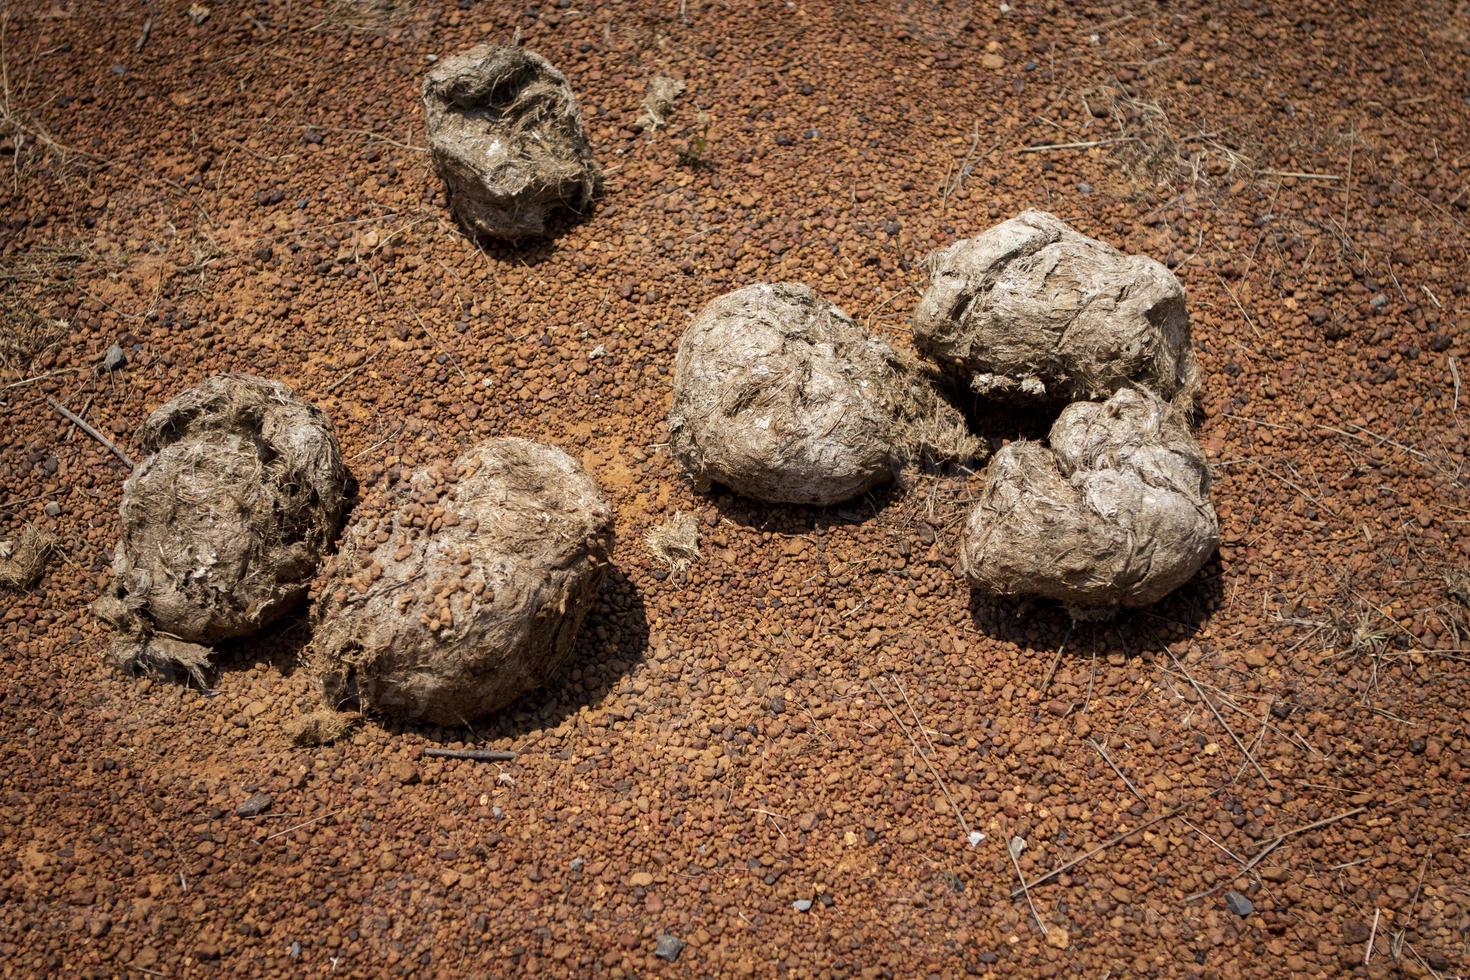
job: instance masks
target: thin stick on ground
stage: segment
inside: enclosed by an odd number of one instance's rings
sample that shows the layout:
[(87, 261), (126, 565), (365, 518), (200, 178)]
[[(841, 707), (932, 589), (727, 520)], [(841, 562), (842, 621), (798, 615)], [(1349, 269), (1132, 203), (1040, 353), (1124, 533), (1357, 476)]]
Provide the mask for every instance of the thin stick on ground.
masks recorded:
[(1270, 842), (1267, 847), (1256, 854), (1247, 862), (1243, 863), (1240, 870), (1237, 874), (1225, 879), (1216, 885), (1185, 897), (1184, 902), (1190, 903), (1213, 894), (1228, 886), (1233, 878), (1251, 873), (1256, 866), (1282, 843), (1282, 839), (1278, 838)]
[(1048, 935), (1048, 930), (1041, 918), (1032, 899), (1029, 888), (1018, 862), (1015, 844), (1019, 839), (1007, 834), (1006, 850), (1020, 883), (1020, 888), (1026, 899), (1029, 909), (1043, 936)]
[(1067, 630), (1045, 678), (1042, 685), (1036, 714), (1039, 715), (1041, 702), (1045, 700), (1051, 682), (1059, 665), (1070, 637), (1072, 626), (1069, 622)]
[(1126, 786), (1138, 799), (1146, 804), (1149, 802), (1128, 777), (1113, 761), (1101, 745), (1089, 737), (1087, 740), (1119, 778), (1123, 781)]
[(1273, 783), (1248, 749), (1225, 720), (1223, 716), (1182, 663), (1166, 645), (1160, 644), (1171, 660), (1191, 685), (1200, 699), (1204, 702), (1218, 722), (1227, 733), (1261, 778), (1267, 787), (1275, 788)]
[(1432, 852), (1425, 856), (1418, 873), (1415, 890), (1403, 924), (1396, 934), (1390, 946), (1391, 954), (1396, 961), (1401, 954), (1403, 945), (1408, 928), (1412, 924), (1422, 890), (1425, 873), (1433, 856)]
[(483, 762), (499, 762), (514, 761), (517, 757), (517, 752), (511, 751), (468, 749), (454, 749), (432, 747), (423, 749), (424, 757), (431, 758), (456, 759)]
[(1365, 951), (1363, 962), (1366, 967), (1370, 963), (1373, 951), (1378, 927), (1381, 916), (1381, 908), (1375, 908), (1375, 913)]
[(136, 465), (127, 454), (109, 438), (89, 424), (83, 419), (63, 406), (52, 397), (47, 396), (46, 400), (50, 406), (88, 435), (108, 449), (120, 460), (131, 469)]
[(921, 749), (885, 694), (870, 680), (870, 686), (883, 702), (907, 739), (916, 755), (924, 761), (939, 788), (954, 812), (967, 839), (970, 837), (971, 831), (963, 814), (951, 795), (942, 777), (929, 758)]
[(329, 818), (340, 812), (340, 810), (333, 810), (269, 835), (261, 839), (258, 843), (264, 843)]
[[(1034, 888), (1092, 857), (1141, 832), (1185, 810), (1185, 805), (1180, 805), (1130, 830), (1119, 833), (1105, 842), (1078, 856), (1069, 860), (1027, 883), (1023, 882), (1023, 888)], [(1012, 889), (1011, 898), (1017, 897), (1024, 893), (1022, 888)]]
[(1306, 832), (1324, 827), (1363, 812), (1368, 808), (1365, 806), (1359, 806), (1337, 814), (1308, 824), (1297, 827), (1280, 834), (1268, 841), (1255, 845), (1255, 849), (1263, 847), (1271, 848), (1288, 838)]

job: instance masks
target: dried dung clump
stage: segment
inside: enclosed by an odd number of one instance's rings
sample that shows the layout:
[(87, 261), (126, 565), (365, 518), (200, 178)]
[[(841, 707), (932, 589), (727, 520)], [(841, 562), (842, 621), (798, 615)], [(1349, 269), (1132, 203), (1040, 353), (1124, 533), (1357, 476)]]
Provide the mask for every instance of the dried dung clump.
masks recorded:
[(40, 580), (52, 551), (58, 546), (58, 539), (54, 532), (29, 524), (22, 530), (19, 539), (0, 541), (0, 586), (15, 591), (28, 590)]
[(990, 462), (979, 502), (968, 518), (962, 545), (962, 563), (974, 587), (998, 595), (1046, 597), (1068, 604), (1079, 619), (1107, 616), (1120, 607), (1139, 607), (1155, 602), (1191, 578), (1218, 547), (1218, 519), (1209, 498), (1210, 476), (1204, 457), (1178, 411), (1142, 389), (1122, 389), (1104, 403), (1080, 402), (1065, 408), (1051, 429), (1048, 447), (1033, 441), (1012, 442)]
[(114, 554), (112, 583), (92, 608), (119, 631), (112, 654), (124, 666), (184, 668), (196, 677), (207, 663), (210, 645), (224, 639), (249, 634), (280, 616), (308, 592), (310, 581), (339, 528), (348, 486), (334, 429), (325, 415), (278, 382), (245, 375), (222, 374), (184, 392), (152, 413), (137, 433), (137, 444), (148, 454), (124, 484), (120, 516), (122, 533)]
[(320, 708), (286, 723), (283, 727), (292, 744), (303, 747), (314, 747), (332, 744), (349, 734), (361, 721), (361, 715), (356, 712)]
[(1101, 399), (1126, 386), (1137, 385), (1191, 408), (1199, 386), (1183, 287), (1166, 267), (1148, 257), (1123, 255), (1114, 248), (1079, 233), (1051, 214), (1028, 210), (972, 239), (961, 240), (930, 257), (931, 282), (914, 316), (916, 344), (981, 395), (992, 399), (1054, 403)]
[(426, 111), (429, 144), (435, 167), (448, 188), (451, 207), (458, 220), (475, 234), (512, 241), (544, 234), (547, 217), (558, 206), (580, 210), (590, 202), (596, 188), (597, 176), (578, 103), (566, 78), (545, 59), (518, 46), (478, 46), (438, 64), (425, 79), (422, 95)]
[(672, 451), (702, 489), (716, 481), (743, 495), (765, 501), (824, 505), (845, 501), (891, 478), (905, 462), (923, 455), (943, 461), (972, 459), (984, 453), (984, 443), (969, 434), (962, 415), (944, 400), (919, 367), (858, 326), (847, 315), (803, 285), (784, 283), (751, 285), (711, 300), (683, 335), (676, 360), (673, 402), (669, 417)]
[(665, 565), (670, 572), (677, 574), (687, 569), (692, 563), (700, 558), (698, 519), (692, 514), (681, 511), (667, 521), (651, 529), (645, 536), (645, 543), (651, 554)]
[(685, 82), (662, 74), (650, 79), (641, 108), (642, 112), (638, 121), (641, 128), (651, 131), (663, 126), (673, 108), (686, 89)]
[(377, 500), (360, 508), (328, 570), (313, 612), (316, 633), (307, 662), (330, 706), (356, 704), (365, 711), (456, 726), (499, 708), (546, 681), (567, 657), (606, 571), (613, 538), (611, 506), (592, 477), (573, 459), (554, 447), (521, 439), (503, 438), (480, 443), (451, 463), (422, 468)]

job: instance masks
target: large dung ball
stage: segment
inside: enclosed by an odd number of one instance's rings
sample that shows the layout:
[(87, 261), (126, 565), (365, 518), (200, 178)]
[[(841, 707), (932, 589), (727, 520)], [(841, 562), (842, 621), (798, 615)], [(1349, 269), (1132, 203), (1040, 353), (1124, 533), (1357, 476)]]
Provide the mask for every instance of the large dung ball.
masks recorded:
[(327, 571), (313, 610), (315, 637), (307, 661), (329, 704), (335, 707), (351, 704), (382, 715), (456, 725), (498, 709), (545, 682), (567, 657), (606, 572), (613, 541), (612, 509), (594, 479), (576, 461), (555, 447), (516, 438), (499, 438), (480, 443), (452, 462), (418, 469), (405, 481), (358, 508)]
[(460, 222), (475, 234), (512, 241), (544, 234), (548, 215), (559, 206), (581, 211), (590, 201), (596, 188), (597, 176), (578, 103), (566, 78), (545, 59), (518, 46), (478, 46), (439, 63), (425, 78), (422, 95), (427, 117), (428, 140), (434, 165), (448, 188), (451, 208)]
[(113, 655), (126, 665), (183, 667), (196, 675), (206, 663), (211, 643), (250, 633), (271, 622), (306, 595), (313, 575), (339, 529), (349, 482), (333, 427), (323, 412), (280, 383), (246, 375), (223, 374), (187, 390), (152, 413), (138, 432), (136, 442), (147, 455), (124, 483), (120, 515), (121, 537), (115, 549), (112, 583), (94, 605), (94, 611), (119, 631)]
[(1199, 387), (1183, 287), (1164, 265), (1143, 256), (1128, 256), (1101, 242), (1080, 234), (1051, 214), (1029, 210), (970, 239), (959, 241), (930, 257), (931, 282), (914, 316), (916, 344), (983, 397), (1003, 400), (1059, 403), (1106, 398), (1124, 386), (1138, 385), (1190, 407)]
[(990, 462), (978, 503), (969, 516), (962, 543), (962, 561), (970, 581), (979, 590), (997, 595), (1046, 597), (1066, 604), (1078, 615), (1105, 616), (1119, 607), (1139, 607), (1155, 602), (1191, 578), (1216, 550), (1219, 538), (1218, 519), (1209, 498), (1210, 476), (1205, 459), (1177, 410), (1141, 389), (1122, 389), (1104, 403), (1080, 402), (1065, 408), (1051, 429), (1048, 446), (1027, 440), (1007, 445)]
[(969, 434), (962, 416), (941, 397), (919, 368), (804, 285), (755, 284), (721, 296), (708, 303), (682, 336), (676, 360), (673, 401), (669, 417), (672, 452), (702, 489), (715, 481), (740, 494), (764, 501), (824, 505), (847, 500), (891, 478), (906, 460), (924, 454), (942, 460), (974, 458), (984, 453), (984, 444)]

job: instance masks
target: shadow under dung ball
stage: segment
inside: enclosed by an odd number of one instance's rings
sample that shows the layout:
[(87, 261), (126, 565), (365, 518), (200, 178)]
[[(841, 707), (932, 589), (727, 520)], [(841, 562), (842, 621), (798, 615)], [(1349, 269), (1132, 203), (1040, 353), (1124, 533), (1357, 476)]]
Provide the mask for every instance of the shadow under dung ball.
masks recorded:
[(112, 655), (123, 667), (182, 668), (198, 679), (215, 642), (252, 633), (280, 616), (307, 594), (311, 580), (340, 527), (348, 479), (333, 426), (323, 412), (278, 382), (245, 375), (222, 374), (182, 393), (149, 415), (135, 438), (148, 454), (124, 483), (120, 515), (122, 533), (115, 550), (112, 582), (92, 609), (118, 631)]
[(1139, 607), (1154, 603), (1190, 579), (1214, 552), (1220, 539), (1217, 516), (1209, 498), (1210, 477), (1206, 461), (1179, 413), (1166, 403), (1141, 389), (1122, 389), (1105, 403), (1081, 402), (1066, 407), (1052, 427), (1048, 447), (1033, 441), (1014, 442), (998, 452), (987, 468), (978, 504), (968, 517), (961, 546), (961, 563), (975, 588), (993, 595), (1047, 597), (1070, 606), (1076, 618), (1105, 618), (1121, 607)]
[(451, 208), (457, 219), (475, 234), (511, 241), (544, 235), (548, 215), (559, 206), (581, 211), (591, 200), (598, 182), (579, 106), (566, 77), (543, 58), (518, 46), (479, 46), (440, 62), (425, 78), (422, 95), (427, 117), (428, 142), (435, 167), (448, 188)]
[(985, 398), (1022, 402), (1059, 403), (1106, 398), (1124, 386), (1137, 385), (1191, 408), (1199, 385), (1183, 288), (1170, 270), (1150, 257), (1124, 255), (1109, 245), (1080, 234), (1048, 212), (1027, 211), (970, 239), (961, 240), (929, 257), (931, 282), (914, 315), (916, 345)]
[(940, 461), (973, 459), (984, 455), (986, 444), (969, 433), (962, 415), (942, 398), (920, 367), (862, 329), (843, 312), (801, 284), (752, 284), (709, 302), (682, 336), (676, 360), (673, 401), (669, 417), (672, 452), (702, 490), (715, 481), (742, 495), (769, 502), (827, 505), (844, 501), (892, 478), (905, 462), (923, 455)]
[(579, 463), (555, 447), (521, 439), (500, 437), (478, 444), (453, 461), (416, 470), (407, 480), (359, 508), (328, 568), (313, 610), (315, 636), (306, 662), (332, 707), (355, 704), (367, 712), (455, 726), (498, 709), (545, 682), (566, 659), (606, 572), (613, 541), (612, 508), (595, 481)]

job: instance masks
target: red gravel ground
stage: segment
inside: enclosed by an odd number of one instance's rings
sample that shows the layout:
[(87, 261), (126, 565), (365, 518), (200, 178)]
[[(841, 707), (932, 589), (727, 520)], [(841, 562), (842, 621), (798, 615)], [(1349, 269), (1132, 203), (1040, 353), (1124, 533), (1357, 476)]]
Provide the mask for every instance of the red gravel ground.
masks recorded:
[[(180, 0), (135, 5), (19, 0), (1, 6), (0, 303), (4, 306), (0, 537), (36, 522), (64, 544), (41, 583), (0, 610), (0, 972), (6, 974), (857, 974), (1449, 975), (1470, 970), (1470, 742), (1467, 284), (1470, 10), (1463, 2), (1357, 3), (708, 2), (503, 4), (329, 0), (220, 4), (197, 26)], [(756, 280), (801, 279), (902, 345), (926, 252), (1032, 206), (1175, 267), (1188, 290), (1205, 389), (1199, 435), (1213, 462), (1224, 544), (1196, 581), (1153, 610), (1074, 628), (1058, 609), (973, 600), (952, 566), (974, 473), (916, 472), (894, 491), (826, 512), (694, 494), (663, 446), (674, 346), (691, 313), (716, 294)], [(278, 377), (330, 412), (362, 489), (491, 434), (528, 435), (579, 452), (617, 505), (616, 563), (570, 667), (546, 689), (472, 731), (366, 726), (329, 748), (292, 748), (283, 729), (315, 704), (296, 657), (308, 638), (303, 614), (223, 651), (212, 691), (122, 676), (104, 664), (105, 631), (85, 610), (105, 580), (125, 467), (50, 407), (51, 396), (127, 448), (145, 413), (184, 386), (228, 368)], [(516, 30), (566, 72), (579, 92), (607, 187), (594, 212), (544, 244), (479, 251), (450, 224), (424, 145), (417, 85), (430, 59)], [(703, 556), (682, 578), (664, 573), (642, 536), (683, 509), (701, 518)], [(645, 86), (658, 73), (690, 87), (658, 133), (636, 127)], [(419, 758), (434, 743), (519, 749), (502, 765)], [(1050, 419), (978, 410), (976, 423), (997, 440), (1044, 431)], [(687, 943), (673, 966), (653, 952), (664, 933)], [(271, 804), (251, 819), (234, 811), (260, 792)], [(114, 342), (127, 365), (98, 370)]]

